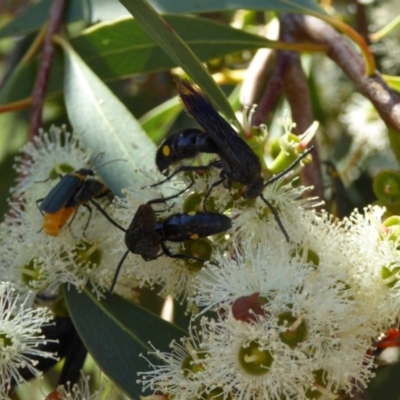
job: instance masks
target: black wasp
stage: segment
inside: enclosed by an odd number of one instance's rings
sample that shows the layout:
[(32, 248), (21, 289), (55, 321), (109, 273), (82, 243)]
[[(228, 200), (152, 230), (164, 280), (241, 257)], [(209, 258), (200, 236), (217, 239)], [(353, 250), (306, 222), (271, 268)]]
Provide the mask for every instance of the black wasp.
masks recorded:
[(94, 174), (93, 169), (80, 169), (73, 173), (62, 176), (60, 181), (50, 191), (45, 198), (37, 200), (37, 203), (41, 202), (38, 209), (44, 214), (43, 230), (46, 234), (52, 236), (57, 236), (61, 228), (65, 225), (69, 218), (77, 209), (80, 205), (84, 205), (88, 209), (90, 213), (86, 227), (90, 221), (91, 209), (87, 202), (91, 201), (95, 198), (111, 195), (111, 191), (101, 182), (93, 178)]
[(156, 164), (161, 172), (165, 172), (169, 166), (177, 162), (194, 156), (200, 153), (216, 153), (220, 159), (205, 166), (181, 166), (166, 179), (159, 183), (163, 183), (177, 173), (182, 171), (207, 169), (211, 167), (221, 168), (220, 179), (213, 183), (205, 197), (204, 208), (213, 188), (223, 183), (229, 188), (233, 182), (238, 182), (244, 185), (242, 192), (244, 197), (253, 199), (259, 196), (272, 212), (287, 241), (289, 238), (276, 210), (268, 200), (264, 197), (262, 192), (266, 186), (276, 181), (293, 169), (296, 165), (312, 151), (312, 147), (299, 156), (289, 167), (266, 182), (262, 175), (262, 167), (258, 157), (247, 144), (221, 116), (216, 111), (207, 97), (196, 89), (186, 80), (177, 81), (178, 92), (188, 112), (199, 124), (205, 132), (195, 129), (181, 131), (167, 137), (161, 144), (156, 155)]
[(193, 256), (185, 254), (175, 254), (171, 252), (164, 241), (179, 242), (183, 242), (187, 240), (194, 240), (221, 233), (231, 228), (232, 224), (230, 218), (223, 214), (207, 212), (198, 212), (180, 213), (174, 214), (162, 221), (157, 221), (156, 213), (151, 204), (165, 202), (180, 195), (182, 192), (172, 196), (161, 199), (155, 199), (139, 206), (129, 226), (126, 230), (111, 220), (117, 227), (125, 232), (125, 243), (128, 249), (122, 257), (118, 265), (110, 290), (111, 294), (115, 284), (120, 270), (125, 259), (130, 252), (140, 255), (146, 261), (153, 260), (164, 254), (169, 257), (183, 259), (191, 259), (204, 262), (206, 260)]

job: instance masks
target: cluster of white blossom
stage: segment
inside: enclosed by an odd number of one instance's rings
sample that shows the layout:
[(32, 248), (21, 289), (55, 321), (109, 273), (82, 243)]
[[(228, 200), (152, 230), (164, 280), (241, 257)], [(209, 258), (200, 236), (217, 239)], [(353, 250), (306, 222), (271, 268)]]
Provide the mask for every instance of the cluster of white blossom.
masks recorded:
[(0, 399), (8, 399), (9, 394), (13, 386), (25, 382), (27, 376), (41, 376), (41, 371), (36, 368), (39, 360), (49, 358), (56, 359), (56, 355), (44, 349), (47, 344), (54, 341), (46, 339), (42, 333), (42, 328), (51, 324), (52, 314), (48, 309), (44, 308), (32, 309), (32, 303), (33, 297), (29, 295), (19, 295), (9, 282), (0, 282), (0, 289)]
[[(144, 388), (155, 392), (148, 398), (271, 400), (286, 398), (307, 399), (333, 399), (360, 386), (366, 386), (373, 374), (372, 346), (375, 338), (394, 323), (400, 307), (398, 294), (400, 264), (398, 236), (382, 223), (384, 209), (376, 207), (366, 210), (364, 216), (357, 212), (342, 222), (327, 214), (314, 211), (319, 199), (302, 197), (310, 188), (298, 186), (296, 179), (286, 182), (284, 177), (264, 187), (263, 195), (274, 208), (290, 240), (286, 239), (270, 208), (261, 198), (244, 201), (233, 189), (217, 186), (210, 197), (213, 210), (229, 215), (232, 220), (232, 230), (203, 241), (200, 246), (211, 248), (213, 262), (206, 264), (161, 256), (147, 262), (138, 254), (128, 254), (116, 286), (117, 292), (126, 297), (137, 287), (159, 285), (163, 296), (169, 295), (194, 303), (201, 311), (192, 318), (189, 336), (171, 344), (172, 353), (154, 352), (164, 364), (151, 363), (152, 371), (140, 373)], [(55, 292), (60, 284), (74, 285), (80, 291), (89, 283), (100, 300), (110, 286), (117, 266), (126, 250), (123, 231), (116, 228), (95, 208), (90, 215), (84, 207), (78, 207), (71, 223), (66, 222), (55, 236), (50, 237), (43, 230), (43, 217), (36, 204), (55, 184), (54, 175), (74, 172), (82, 168), (96, 169), (89, 159), (98, 157), (83, 149), (77, 139), (63, 129), (53, 128), (49, 134), (42, 132), (33, 143), (26, 146), (17, 166), (20, 177), (14, 190), (9, 213), (0, 228), (3, 259), (0, 265), (1, 280), (10, 282), (18, 293)], [(138, 172), (134, 183), (111, 205), (105, 201), (101, 206), (124, 229), (128, 228), (139, 206), (151, 200), (163, 198), (160, 186), (150, 187), (160, 179), (160, 175), (151, 170)], [(182, 193), (172, 200), (153, 205), (159, 219), (201, 203), (209, 185), (217, 180), (219, 171), (215, 170), (189, 184), (189, 179), (168, 184), (172, 193)], [(1, 374), (7, 378), (1, 390), (8, 391), (12, 378), (19, 383), (18, 367), (27, 366), (37, 376), (33, 361), (17, 358), (0, 361)], [(49, 319), (47, 312), (40, 308), (29, 312), (39, 313), (35, 324), (27, 327), (36, 333)], [(59, 391), (61, 398), (82, 398), (83, 392), (75, 388), (75, 394), (64, 388)], [(0, 333), (14, 345), (16, 332), (9, 335), (0, 319)], [(183, 245), (167, 243), (172, 253), (180, 252)], [(9, 313), (10, 307), (3, 304), (0, 312)], [(20, 324), (17, 313), (12, 320), (15, 326)], [(299, 148), (305, 143), (294, 142)]]
[(230, 254), (221, 255), (218, 260), (219, 266), (210, 265), (201, 271), (194, 283), (195, 293), (193, 300), (203, 311), (193, 318), (190, 336), (181, 340), (183, 344), (172, 343), (172, 354), (157, 352), (153, 353), (165, 363), (161, 366), (152, 364), (153, 371), (140, 374), (145, 388), (180, 399), (210, 398), (233, 399), (335, 399), (342, 393), (351, 393), (355, 387), (365, 387), (373, 374), (372, 343), (379, 333), (395, 323), (400, 308), (400, 299), (398, 295), (400, 258), (398, 252), (399, 243), (391, 231), (381, 224), (383, 209), (376, 207), (365, 210), (365, 216), (355, 211), (349, 219), (339, 222), (327, 215), (299, 208), (286, 217), (284, 207), (280, 207), (282, 221), (292, 221), (286, 225), (291, 240), (288, 244), (271, 222), (250, 220), (247, 216), (238, 222), (240, 242), (235, 239)]

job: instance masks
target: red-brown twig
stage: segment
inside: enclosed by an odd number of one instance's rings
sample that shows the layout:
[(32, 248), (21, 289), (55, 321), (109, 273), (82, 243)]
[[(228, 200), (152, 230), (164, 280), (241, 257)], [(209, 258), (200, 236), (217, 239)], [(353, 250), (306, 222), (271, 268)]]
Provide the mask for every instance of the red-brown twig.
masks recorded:
[(370, 100), (385, 123), (400, 133), (400, 98), (397, 92), (390, 89), (379, 73), (369, 77), (365, 75), (365, 66), (362, 57), (349, 44), (345, 38), (336, 31), (328, 24), (314, 17), (303, 15), (297, 15), (291, 14), (286, 17), (295, 28), (298, 35), (302, 37), (306, 34), (308, 38), (317, 43), (328, 45), (329, 49), (327, 54), (344, 72), (355, 85), (362, 94)]
[(42, 112), (45, 94), (47, 88), (52, 61), (54, 56), (55, 48), (51, 38), (54, 34), (59, 32), (61, 28), (63, 12), (66, 4), (66, 0), (54, 0), (51, 7), (49, 15), (49, 24), (44, 41), (42, 55), (39, 70), (35, 82), (32, 95), (32, 106), (30, 120), (30, 139), (36, 135), (42, 124)]

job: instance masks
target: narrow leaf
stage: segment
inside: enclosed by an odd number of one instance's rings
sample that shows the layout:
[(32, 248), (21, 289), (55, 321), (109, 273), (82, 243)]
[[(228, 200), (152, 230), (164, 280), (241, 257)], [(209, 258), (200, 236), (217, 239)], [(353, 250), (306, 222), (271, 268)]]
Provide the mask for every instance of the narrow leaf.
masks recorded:
[[(11, 36), (22, 35), (38, 31), (47, 20), (52, 0), (43, 0), (38, 2), (24, 11), (6, 25), (0, 29), (0, 38)], [(85, 18), (85, 9), (81, 0), (68, 0), (63, 22), (69, 23), (84, 20)]]
[(115, 295), (108, 301), (99, 302), (89, 290), (79, 293), (74, 289), (68, 289), (64, 286), (64, 295), (73, 323), (89, 352), (104, 372), (110, 378), (129, 396), (136, 399), (142, 394), (141, 385), (137, 383), (137, 372), (150, 370), (148, 363), (140, 354), (159, 365), (161, 361), (147, 354), (150, 349), (149, 341), (160, 351), (169, 351), (169, 343), (174, 339), (178, 339), (186, 335), (185, 331), (163, 320), (134, 303), (129, 302)]
[[(103, 79), (114, 79), (136, 73), (170, 69), (178, 65), (166, 52), (164, 48), (156, 43), (136, 20), (130, 19), (122, 19), (109, 23), (99, 24), (85, 31), (77, 37), (71, 40), (71, 44), (91, 68)], [(263, 47), (269, 47), (276, 43), (256, 35), (207, 19), (190, 16), (179, 16), (169, 15), (164, 17), (165, 21), (171, 26), (197, 56), (203, 61), (222, 56), (234, 52)]]
[[(171, 69), (178, 65), (164, 52), (135, 20), (126, 18), (107, 23), (101, 23), (85, 31), (80, 35), (70, 40), (70, 44), (95, 74), (102, 80), (113, 80), (138, 73), (143, 73)], [(264, 47), (270, 47), (272, 42), (266, 39), (214, 21), (207, 19), (190, 16), (172, 16), (164, 16), (168, 24), (171, 24), (200, 60), (205, 61), (239, 51)], [(13, 71), (10, 79), (11, 83), (0, 91), (1, 104), (17, 101), (30, 96), (37, 66), (33, 63), (23, 66), (19, 71)], [(53, 63), (48, 90), (49, 95), (62, 90), (62, 81), (59, 76), (64, 76), (64, 66), (60, 52), (57, 52)]]
[(200, 1), (196, 0), (150, 0), (149, 2), (159, 13), (203, 13), (230, 10), (244, 9), (255, 10), (274, 10), (279, 12), (308, 13), (317, 13), (326, 14), (324, 10), (320, 7), (316, 1), (312, 0), (293, 0), (291, 1), (283, 0), (204, 0)]
[(146, 0), (121, 0), (121, 2), (132, 14), (144, 28), (146, 31), (163, 50), (201, 87), (204, 92), (206, 92), (228, 119), (240, 126), (230, 105), (223, 92), (213, 79), (201, 62), (171, 26), (148, 4)]
[(388, 127), (388, 134), (391, 148), (399, 165), (400, 165), (400, 132), (389, 126)]
[(139, 121), (144, 129), (149, 133), (149, 136), (154, 142), (159, 143), (163, 139), (170, 128), (171, 127), (182, 110), (182, 107), (178, 97), (174, 97), (155, 108), (151, 110), (140, 118)]
[(391, 88), (397, 91), (398, 92), (400, 92), (400, 77), (398, 76), (386, 75), (382, 75), (382, 77), (388, 85)]
[(61, 45), (65, 53), (65, 65), (64, 90), (67, 112), (75, 133), (80, 136), (85, 146), (93, 150), (93, 157), (102, 152), (102, 163), (114, 160), (124, 160), (111, 163), (98, 171), (107, 185), (115, 194), (121, 194), (121, 189), (130, 185), (137, 169), (149, 169), (152, 165), (150, 160), (154, 159), (155, 146), (129, 111), (115, 96), (101, 80), (93, 73), (65, 40), (60, 37), (56, 37), (57, 43)]

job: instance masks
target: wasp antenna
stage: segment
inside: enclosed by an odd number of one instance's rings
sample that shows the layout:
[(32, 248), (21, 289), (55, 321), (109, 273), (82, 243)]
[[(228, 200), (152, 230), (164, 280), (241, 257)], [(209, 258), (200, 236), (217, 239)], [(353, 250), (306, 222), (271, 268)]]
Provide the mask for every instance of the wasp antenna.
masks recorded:
[(104, 153), (105, 153), (104, 151), (100, 151), (95, 157), (92, 162), (90, 168), (91, 169), (95, 169), (95, 164), (98, 159), (102, 157), (103, 157)]
[(111, 160), (102, 164), (95, 168), (98, 170), (103, 167), (114, 162), (120, 161), (127, 162), (127, 160), (125, 159), (113, 159), (115, 160)]
[(106, 299), (107, 297), (107, 301), (109, 301), (116, 284), (118, 276), (120, 272), (122, 266), (126, 258), (129, 253), (129, 248), (123, 255), (118, 265), (114, 275), (113, 280), (110, 287)]
[(194, 181), (192, 181), (188, 186), (179, 192), (175, 194), (168, 197), (163, 198), (159, 198), (148, 201), (146, 204), (148, 204), (165, 203), (169, 200), (173, 199), (178, 197), (192, 187), (194, 183)]
[(124, 232), (126, 232), (126, 229), (125, 229), (110, 217), (108, 214), (95, 200), (91, 199), (90, 198), (91, 203), (100, 211), (107, 220), (119, 229)]
[(260, 196), (261, 198), (271, 211), (280, 229), (285, 237), (286, 241), (289, 242), (289, 236), (285, 228), (284, 227), (282, 222), (279, 216), (277, 211), (273, 205), (262, 195), (264, 194), (260, 194)]

